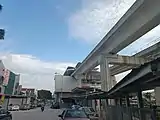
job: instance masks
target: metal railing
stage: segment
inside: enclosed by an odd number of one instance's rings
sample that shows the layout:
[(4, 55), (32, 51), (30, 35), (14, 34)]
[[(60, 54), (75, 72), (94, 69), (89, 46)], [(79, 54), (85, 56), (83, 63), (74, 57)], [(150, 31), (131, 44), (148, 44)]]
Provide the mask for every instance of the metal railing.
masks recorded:
[[(107, 120), (160, 120), (160, 110), (147, 108), (141, 108), (129, 107), (113, 106), (109, 106), (106, 108), (106, 112), (105, 116)], [(101, 111), (102, 114), (105, 111)]]

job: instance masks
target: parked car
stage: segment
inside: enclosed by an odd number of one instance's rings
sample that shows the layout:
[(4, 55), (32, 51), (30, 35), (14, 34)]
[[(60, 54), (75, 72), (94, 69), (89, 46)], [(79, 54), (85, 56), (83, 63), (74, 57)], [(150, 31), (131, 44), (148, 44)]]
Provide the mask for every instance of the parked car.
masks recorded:
[(8, 110), (11, 111), (12, 110), (12, 106), (14, 105), (10, 104), (8, 107)]
[(79, 108), (79, 110), (83, 110), (89, 117), (91, 120), (98, 120), (99, 118), (97, 117), (99, 117), (95, 110), (91, 107), (83, 107)]
[(11, 109), (13, 111), (19, 111), (20, 108), (19, 105), (13, 105)]
[(78, 109), (82, 106), (78, 105), (72, 105), (71, 108), (74, 109)]
[(32, 104), (31, 106), (30, 104), (30, 109), (32, 109), (36, 108), (36, 105)]
[(12, 114), (8, 111), (6, 109), (0, 108), (0, 120), (12, 120)]
[(41, 103), (39, 103), (38, 102), (37, 107), (41, 107)]
[(75, 109), (67, 109), (63, 111), (61, 115), (59, 115), (60, 119), (61, 120), (90, 120), (86, 113), (84, 111)]
[(28, 104), (24, 104), (20, 106), (20, 110), (30, 110), (30, 105)]

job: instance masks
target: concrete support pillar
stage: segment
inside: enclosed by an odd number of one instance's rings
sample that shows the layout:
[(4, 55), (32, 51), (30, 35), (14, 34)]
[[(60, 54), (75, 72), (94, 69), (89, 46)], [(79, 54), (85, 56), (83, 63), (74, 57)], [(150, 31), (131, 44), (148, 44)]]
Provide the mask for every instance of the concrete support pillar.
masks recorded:
[(145, 106), (143, 104), (142, 91), (139, 90), (137, 94), (138, 100), (138, 106), (139, 108), (143, 108)]
[(132, 115), (130, 107), (129, 109), (130, 106), (130, 102), (128, 94), (126, 97), (125, 95), (126, 106), (128, 109), (127, 109), (129, 117), (129, 120), (132, 120)]
[(118, 99), (116, 97), (115, 100), (115, 104), (116, 106), (120, 104), (118, 104)]
[(24, 98), (22, 98), (21, 104), (22, 106), (24, 102)]
[(10, 100), (10, 96), (7, 101), (7, 106), (6, 107), (8, 111), (9, 102)]
[(126, 98), (126, 106), (129, 107), (130, 107), (130, 102), (128, 94), (125, 98)]
[(139, 113), (140, 111), (140, 120), (145, 120), (145, 119), (142, 109), (144, 107), (142, 95), (142, 91), (140, 89), (137, 94), (138, 100), (138, 107), (140, 108)]
[(99, 101), (100, 111), (102, 108), (102, 102), (100, 98)]
[[(110, 74), (109, 63), (103, 54), (102, 56), (101, 54), (100, 61), (100, 68), (101, 82), (101, 87), (102, 91), (106, 91), (107, 92), (110, 88), (111, 83), (111, 79), (110, 76), (111, 78)], [(106, 113), (106, 106), (107, 108), (106, 100), (103, 100), (100, 105), (101, 106), (100, 110), (104, 109), (102, 110), (104, 111), (103, 114), (100, 115), (104, 116), (101, 118), (105, 118), (103, 119), (107, 120), (105, 119), (106, 117), (104, 113)]]
[(122, 106), (122, 98), (119, 98), (119, 105)]
[(111, 84), (110, 77), (110, 73), (109, 64), (107, 60), (104, 55), (101, 55), (100, 60), (100, 68), (101, 80), (102, 84), (101, 82), (101, 87), (102, 91), (106, 91), (106, 93), (109, 89), (109, 84)]
[(95, 110), (97, 110), (97, 100), (95, 98), (94, 102), (95, 106)]
[(60, 97), (60, 93), (56, 93), (56, 102), (60, 102), (59, 103), (61, 102)]
[(108, 99), (106, 99), (106, 104), (108, 107)]
[(156, 104), (158, 106), (160, 106), (160, 87), (156, 87), (154, 90), (155, 94)]

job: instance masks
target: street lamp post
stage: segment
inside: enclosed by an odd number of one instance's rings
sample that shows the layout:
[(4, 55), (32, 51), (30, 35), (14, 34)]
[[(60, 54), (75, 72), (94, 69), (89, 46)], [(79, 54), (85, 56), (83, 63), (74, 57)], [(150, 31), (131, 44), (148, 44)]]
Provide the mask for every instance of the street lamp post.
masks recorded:
[(62, 78), (61, 91), (61, 101), (62, 103), (63, 91), (63, 76), (62, 74)]

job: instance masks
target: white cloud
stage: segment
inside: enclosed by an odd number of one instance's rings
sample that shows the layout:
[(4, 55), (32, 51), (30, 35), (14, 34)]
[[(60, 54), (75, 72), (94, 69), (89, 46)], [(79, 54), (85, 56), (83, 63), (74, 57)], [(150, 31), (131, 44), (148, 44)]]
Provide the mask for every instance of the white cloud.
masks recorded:
[[(88, 43), (94, 44), (94, 45), (100, 41), (122, 16), (136, 0), (83, 0), (81, 9), (80, 9), (71, 15), (68, 21), (69, 29), (69, 35), (78, 40), (84, 41)], [(120, 54), (131, 55), (132, 55), (156, 43), (160, 41), (160, 26), (159, 26), (149, 32), (138, 40), (134, 42), (126, 48), (120, 52)]]
[(160, 33), (159, 35), (160, 31), (160, 25), (156, 27), (143, 36), (139, 38), (139, 39), (128, 46), (121, 51), (120, 50), (120, 54), (129, 55), (134, 55), (134, 54), (139, 52), (159, 42), (160, 42)]
[(43, 61), (31, 55), (21, 54), (14, 54), (6, 53), (8, 54), (1, 53), (0, 55), (6, 67), (7, 68), (11, 70), (16, 73), (20, 73), (21, 75), (21, 84), (25, 86), (26, 87), (34, 87), (38, 89), (46, 89), (53, 90), (54, 88), (54, 73), (57, 72), (61, 74), (63, 74), (63, 73), (67, 66), (72, 66), (76, 65), (72, 63), (50, 62)]
[[(69, 33), (70, 36), (77, 40), (80, 40), (94, 45), (98, 43), (116, 23), (123, 15), (136, 0), (83, 0), (81, 8), (71, 15), (68, 21)], [(128, 55), (132, 55), (160, 41), (160, 26), (158, 26), (152, 30), (145, 35), (143, 36), (121, 51), (120, 54)], [(117, 82), (118, 82), (131, 71), (127, 71), (127, 72), (117, 75), (116, 74), (116, 78)]]
[(69, 33), (73, 38), (81, 40), (85, 40), (85, 41), (90, 43), (94, 43), (94, 44), (100, 41), (104, 36), (115, 24), (129, 8), (135, 1), (136, 0), (83, 0), (81, 9), (72, 14), (69, 19)]

